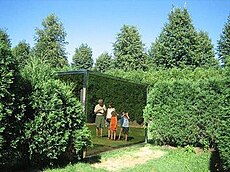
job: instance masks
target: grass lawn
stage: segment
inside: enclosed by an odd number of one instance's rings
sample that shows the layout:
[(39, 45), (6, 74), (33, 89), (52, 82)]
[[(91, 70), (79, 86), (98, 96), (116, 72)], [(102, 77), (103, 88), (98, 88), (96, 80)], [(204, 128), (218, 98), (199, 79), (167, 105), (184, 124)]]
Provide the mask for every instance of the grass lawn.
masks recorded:
[(139, 144), (135, 145), (102, 153), (97, 156), (93, 156), (80, 163), (69, 165), (64, 168), (54, 169), (48, 169), (44, 172), (76, 172), (80, 171), (87, 172), (96, 172), (117, 171), (140, 172), (176, 172), (209, 172), (209, 164), (211, 153), (209, 152), (198, 151), (197, 153), (187, 152), (185, 148), (179, 148), (163, 147), (155, 146), (148, 144)]
[[(112, 150), (126, 146), (144, 142), (145, 135), (144, 134), (144, 128), (136, 127), (130, 127), (128, 140), (127, 143), (124, 139), (124, 136), (122, 137), (120, 141), (116, 140), (117, 141), (112, 140), (108, 140), (107, 136), (107, 132), (108, 132), (107, 128), (104, 128), (103, 133), (103, 137), (96, 137), (95, 125), (88, 125), (89, 128), (91, 132), (92, 136), (93, 147), (87, 149), (87, 156), (94, 155), (105, 151)], [(117, 139), (119, 134), (120, 131), (120, 127), (118, 127), (117, 132)]]

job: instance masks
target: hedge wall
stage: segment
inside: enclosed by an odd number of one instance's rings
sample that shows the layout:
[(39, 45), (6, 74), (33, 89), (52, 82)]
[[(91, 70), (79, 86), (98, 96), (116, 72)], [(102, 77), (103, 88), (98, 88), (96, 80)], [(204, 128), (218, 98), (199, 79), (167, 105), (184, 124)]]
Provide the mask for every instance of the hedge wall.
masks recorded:
[(94, 107), (97, 103), (98, 99), (103, 98), (107, 106), (111, 100), (118, 113), (125, 111), (129, 112), (131, 120), (135, 120), (139, 123), (143, 123), (143, 110), (146, 104), (147, 94), (147, 87), (148, 86), (130, 82), (116, 78), (110, 77), (107, 75), (103, 75), (95, 73), (89, 73), (87, 98), (87, 106), (88, 120), (90, 121), (94, 121)]
[(151, 134), (155, 141), (159, 144), (168, 144), (177, 146), (181, 146), (190, 145), (208, 147), (214, 144), (217, 136), (217, 129), (220, 125), (220, 117), (221, 113), (219, 108), (219, 104), (223, 101), (222, 90), (222, 80), (213, 80), (201, 82), (197, 82), (197, 83), (184, 80), (169, 82), (160, 82), (154, 85), (151, 92), (149, 93), (148, 102), (144, 112), (145, 120), (149, 122), (149, 126)]
[(220, 122), (221, 120), (220, 127), (218, 128), (217, 147), (220, 154), (221, 160), (223, 167), (226, 171), (230, 171), (230, 77), (229, 77), (230, 75), (228, 75), (228, 78), (226, 82), (225, 83), (224, 97), (224, 101), (219, 105), (220, 110), (221, 108), (221, 113)]
[(208, 69), (196, 68), (195, 70), (185, 69), (177, 69), (175, 68), (167, 70), (148, 71), (148, 72), (139, 71), (125, 72), (121, 70), (112, 70), (105, 72), (111, 75), (133, 80), (137, 82), (146, 83), (150, 85), (150, 91), (148, 95), (148, 102), (144, 112), (145, 120), (149, 122), (150, 132), (156, 143), (160, 144), (185, 145), (189, 144), (206, 147), (210, 146), (214, 146), (219, 152), (222, 164), (226, 171), (230, 171), (230, 91), (230, 72), (229, 65), (224, 69)]

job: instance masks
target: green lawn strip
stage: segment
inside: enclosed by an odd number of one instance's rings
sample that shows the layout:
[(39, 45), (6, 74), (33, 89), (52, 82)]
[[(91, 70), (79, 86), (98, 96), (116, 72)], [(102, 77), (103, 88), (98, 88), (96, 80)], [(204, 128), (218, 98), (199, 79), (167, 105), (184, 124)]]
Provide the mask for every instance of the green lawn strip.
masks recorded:
[(144, 164), (138, 165), (132, 168), (127, 169), (126, 171), (129, 172), (143, 172), (147, 171), (152, 172), (180, 172), (178, 171), (185, 172), (209, 172), (209, 163), (211, 154), (210, 152), (206, 152), (200, 153), (198, 154), (185, 152), (185, 149), (180, 148), (176, 149), (169, 149), (165, 148), (167, 149), (161, 149), (162, 151), (167, 150), (168, 154), (162, 157), (157, 159), (151, 160)]
[[(166, 154), (159, 158), (150, 160), (143, 164), (139, 164), (134, 167), (122, 169), (118, 171), (137, 172), (147, 172), (145, 171), (154, 172), (180, 172), (178, 171), (185, 172), (209, 172), (209, 164), (211, 153), (209, 152), (201, 152), (197, 154), (190, 152), (186, 152), (184, 148), (178, 148), (174, 149), (166, 147), (155, 146), (148, 144), (139, 144), (131, 146), (110, 151), (99, 154), (99, 158), (90, 157), (91, 164), (89, 161), (85, 163), (78, 163), (73, 165), (69, 165), (64, 168), (56, 169), (50, 170), (52, 169), (45, 170), (45, 172), (76, 172), (80, 171), (89, 172), (107, 172), (103, 169), (98, 169), (91, 166), (93, 158), (96, 162), (104, 161), (110, 158), (115, 158), (121, 157), (124, 155), (131, 154), (137, 152), (141, 148), (145, 146), (149, 147), (152, 150), (160, 150), (166, 152)], [(129, 163), (128, 161), (123, 163)]]
[(78, 164), (71, 165), (71, 164), (65, 167), (66, 168), (54, 169), (46, 169), (45, 172), (106, 172), (106, 170), (101, 169), (97, 169), (91, 166), (90, 164), (86, 163), (76, 163)]
[[(92, 136), (93, 147), (87, 149), (87, 156), (94, 155), (103, 152), (112, 150), (123, 147), (128, 146), (139, 143), (143, 143), (144, 141), (144, 128), (130, 127), (129, 135), (129, 139), (128, 142), (124, 141), (124, 135), (119, 142), (117, 139), (116, 141), (112, 140), (109, 140), (107, 137), (107, 132), (108, 132), (107, 128), (104, 128), (103, 132), (103, 136), (102, 138), (98, 137), (96, 137), (95, 130), (95, 125), (88, 125), (89, 130), (90, 129)], [(120, 127), (118, 127), (117, 130), (117, 138), (120, 130)]]

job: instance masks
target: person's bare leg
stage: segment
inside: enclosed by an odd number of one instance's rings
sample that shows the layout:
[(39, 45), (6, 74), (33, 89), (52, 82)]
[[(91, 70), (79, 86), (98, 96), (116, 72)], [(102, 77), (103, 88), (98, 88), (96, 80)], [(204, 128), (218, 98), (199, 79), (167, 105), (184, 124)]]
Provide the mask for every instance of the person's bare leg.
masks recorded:
[(96, 126), (96, 137), (98, 137), (98, 130), (99, 130)]
[(108, 129), (108, 140), (110, 137), (110, 129)]
[(122, 133), (123, 129), (124, 128), (120, 128), (120, 131), (118, 139), (119, 141)]
[(125, 141), (128, 141), (128, 134), (125, 134)]
[(113, 138), (113, 131), (110, 131), (110, 137), (112, 141)]
[(116, 140), (116, 131), (114, 131), (114, 140)]

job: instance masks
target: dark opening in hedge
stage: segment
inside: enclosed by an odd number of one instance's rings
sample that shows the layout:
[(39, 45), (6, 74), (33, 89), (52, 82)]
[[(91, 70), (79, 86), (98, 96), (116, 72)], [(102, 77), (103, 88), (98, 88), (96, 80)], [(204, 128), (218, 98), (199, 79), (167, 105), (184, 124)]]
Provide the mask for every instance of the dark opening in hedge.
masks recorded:
[(76, 95), (82, 103), (87, 117), (87, 122), (94, 122), (95, 118), (93, 111), (95, 106), (100, 98), (104, 99), (106, 105), (108, 105), (111, 100), (116, 109), (117, 113), (121, 113), (123, 111), (129, 112), (132, 121), (136, 120), (139, 124), (143, 122), (143, 110), (146, 104), (147, 94), (147, 85), (136, 83), (123, 79), (107, 75), (92, 71), (86, 70), (78, 70), (80, 71), (75, 71), (61, 72), (57, 73), (58, 77), (66, 82), (73, 83)]

